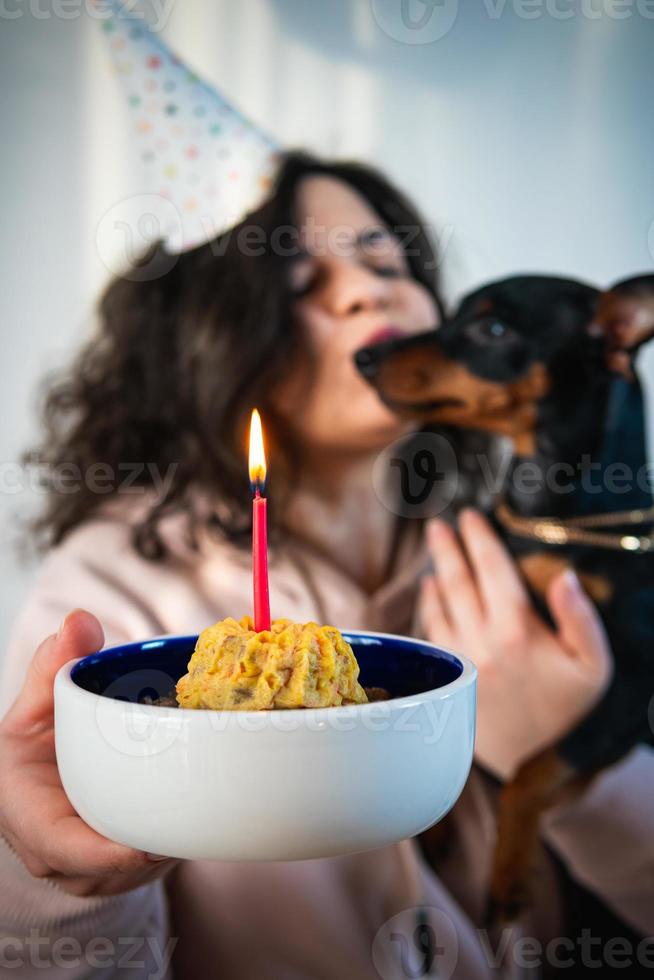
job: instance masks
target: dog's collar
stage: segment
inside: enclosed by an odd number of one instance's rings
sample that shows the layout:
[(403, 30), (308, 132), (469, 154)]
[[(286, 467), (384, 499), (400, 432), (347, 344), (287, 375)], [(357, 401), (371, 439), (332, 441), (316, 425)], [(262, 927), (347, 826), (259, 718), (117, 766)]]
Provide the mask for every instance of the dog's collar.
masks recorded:
[(593, 529), (598, 528), (637, 526), (654, 522), (654, 507), (565, 519), (547, 516), (530, 518), (516, 514), (505, 501), (500, 501), (494, 513), (501, 525), (517, 536), (537, 540), (551, 546), (560, 546), (575, 543), (636, 554), (654, 551), (654, 529), (645, 535), (612, 533)]

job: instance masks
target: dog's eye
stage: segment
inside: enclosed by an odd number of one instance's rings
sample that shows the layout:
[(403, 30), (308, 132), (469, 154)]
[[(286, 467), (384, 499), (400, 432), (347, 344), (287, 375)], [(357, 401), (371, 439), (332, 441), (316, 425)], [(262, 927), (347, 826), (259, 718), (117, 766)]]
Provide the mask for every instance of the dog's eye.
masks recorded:
[(465, 332), (468, 337), (473, 340), (485, 343), (492, 343), (504, 341), (508, 339), (514, 334), (513, 330), (500, 320), (493, 318), (485, 318), (469, 323), (465, 329)]

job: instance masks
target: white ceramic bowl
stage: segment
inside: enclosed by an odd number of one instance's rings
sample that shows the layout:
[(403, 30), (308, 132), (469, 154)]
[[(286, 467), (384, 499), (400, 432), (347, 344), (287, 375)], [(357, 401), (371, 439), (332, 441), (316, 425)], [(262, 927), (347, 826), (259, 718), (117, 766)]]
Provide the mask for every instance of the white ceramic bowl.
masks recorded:
[(55, 729), (57, 761), (66, 793), (78, 813), (92, 827), (110, 839), (147, 851), (185, 859), (282, 860), (317, 858), (374, 848), (415, 835), (442, 818), (457, 800), (470, 770), (474, 743), (476, 670), (471, 661), (420, 641), (381, 634), (344, 631), (361, 666), (361, 683), (383, 686), (396, 696), (390, 701), (332, 708), (237, 712), (182, 709), (136, 703), (147, 692), (155, 697), (168, 692), (185, 669), (197, 637), (168, 637), (108, 649), (62, 666), (55, 680)]

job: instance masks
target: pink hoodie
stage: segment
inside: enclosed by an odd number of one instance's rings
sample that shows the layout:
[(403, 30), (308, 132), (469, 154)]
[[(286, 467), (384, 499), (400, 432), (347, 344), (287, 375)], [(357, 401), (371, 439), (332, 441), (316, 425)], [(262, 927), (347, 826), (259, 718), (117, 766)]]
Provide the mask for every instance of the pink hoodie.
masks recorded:
[[(495, 834), (497, 784), (476, 766), (450, 817), (452, 839), (435, 875), (416, 841), (341, 858), (293, 863), (243, 864), (182, 861), (163, 880), (111, 898), (80, 898), (67, 894), (53, 881), (32, 878), (10, 846), (0, 838), (0, 973), (9, 968), (13, 977), (92, 977), (133, 976), (182, 980), (211, 975), (226, 980), (396, 980), (425, 976), (415, 944), (416, 907), (423, 908), (436, 936), (438, 976), (475, 980), (493, 977), (544, 977), (571, 955), (557, 861), (584, 887), (591, 890), (631, 928), (643, 934), (654, 933), (654, 752), (642, 746), (598, 778), (580, 799), (549, 811), (542, 823), (543, 848), (536, 904), (513, 929), (488, 935), (480, 926)], [(249, 555), (202, 535), (200, 555), (188, 551), (179, 518), (169, 518), (164, 530), (173, 555), (163, 564), (148, 563), (131, 548), (128, 512), (114, 505), (73, 532), (46, 558), (15, 624), (0, 679), (0, 715), (4, 713), (18, 691), (34, 649), (72, 607), (83, 606), (99, 616), (109, 644), (162, 634), (197, 632), (217, 619), (249, 612), (251, 585)], [(370, 597), (325, 558), (298, 540), (289, 539), (271, 562), (271, 605), (273, 614), (341, 626), (407, 633), (411, 628), (416, 582), (426, 557), (419, 546), (408, 547), (392, 579)], [(631, 950), (632, 962), (654, 965), (654, 941)], [(588, 954), (609, 963), (616, 950), (594, 944)]]

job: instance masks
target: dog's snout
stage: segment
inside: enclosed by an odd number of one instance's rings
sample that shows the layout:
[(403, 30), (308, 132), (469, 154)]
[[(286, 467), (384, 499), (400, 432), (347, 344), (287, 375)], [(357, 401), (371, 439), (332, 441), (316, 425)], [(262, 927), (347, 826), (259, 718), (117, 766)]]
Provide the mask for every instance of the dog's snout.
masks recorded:
[(366, 378), (371, 378), (375, 377), (379, 370), (380, 364), (380, 359), (373, 347), (368, 348), (364, 348), (356, 352), (354, 358), (356, 366), (362, 375)]

